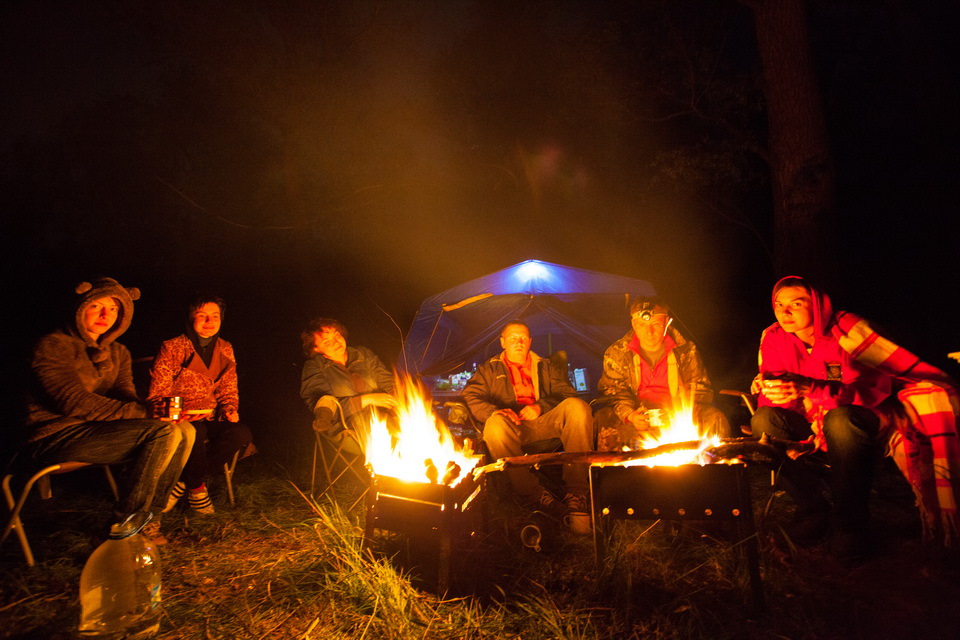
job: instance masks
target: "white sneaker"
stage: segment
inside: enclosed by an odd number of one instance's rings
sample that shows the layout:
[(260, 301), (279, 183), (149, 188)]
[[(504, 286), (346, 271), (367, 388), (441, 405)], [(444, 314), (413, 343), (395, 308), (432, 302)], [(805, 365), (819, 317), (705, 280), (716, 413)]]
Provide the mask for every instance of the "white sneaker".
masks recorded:
[(172, 489), (165, 506), (161, 513), (166, 513), (173, 509), (179, 499), (183, 496), (186, 489), (184, 482), (177, 482)]
[(199, 489), (189, 491), (188, 501), (191, 508), (198, 513), (205, 515), (211, 515), (215, 514), (215, 510), (210, 499), (207, 491), (205, 485), (201, 485)]

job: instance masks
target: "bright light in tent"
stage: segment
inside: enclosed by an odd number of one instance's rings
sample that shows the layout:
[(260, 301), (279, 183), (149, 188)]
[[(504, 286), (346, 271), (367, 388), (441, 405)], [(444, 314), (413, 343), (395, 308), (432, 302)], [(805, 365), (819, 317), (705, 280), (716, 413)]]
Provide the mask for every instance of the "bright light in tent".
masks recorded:
[(526, 283), (535, 280), (545, 280), (550, 278), (550, 271), (548, 267), (542, 263), (534, 260), (530, 260), (519, 265), (517, 271), (517, 275), (521, 282)]

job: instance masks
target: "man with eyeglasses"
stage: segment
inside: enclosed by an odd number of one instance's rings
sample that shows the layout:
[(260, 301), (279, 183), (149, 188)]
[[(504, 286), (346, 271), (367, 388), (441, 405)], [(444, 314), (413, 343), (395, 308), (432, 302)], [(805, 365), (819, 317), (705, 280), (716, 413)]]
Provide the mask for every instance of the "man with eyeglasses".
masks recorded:
[(598, 384), (600, 396), (596, 416), (600, 437), (599, 450), (618, 450), (625, 446), (634, 450), (656, 440), (674, 413), (689, 408), (701, 432), (710, 435), (726, 435), (730, 429), (724, 414), (711, 405), (713, 398), (712, 386), (695, 343), (685, 339), (672, 324), (672, 317), (666, 304), (656, 297), (639, 297), (630, 304), (631, 330), (606, 350), (603, 360), (603, 374)]

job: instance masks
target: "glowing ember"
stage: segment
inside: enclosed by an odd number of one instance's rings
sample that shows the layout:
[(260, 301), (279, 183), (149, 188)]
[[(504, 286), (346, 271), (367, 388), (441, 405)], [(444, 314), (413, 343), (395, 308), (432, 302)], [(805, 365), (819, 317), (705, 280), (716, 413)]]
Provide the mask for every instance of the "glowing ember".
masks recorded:
[[(661, 433), (659, 437), (645, 437), (640, 440), (640, 448), (648, 449), (667, 444), (699, 441), (699, 446), (695, 449), (685, 449), (671, 452), (647, 458), (624, 462), (625, 466), (643, 465), (648, 466), (675, 466), (687, 464), (707, 464), (702, 453), (708, 448), (719, 445), (721, 441), (719, 437), (708, 437), (701, 434), (699, 429), (693, 420), (692, 409), (686, 408), (675, 413), (670, 417), (668, 426), (661, 426)], [(656, 427), (658, 422), (656, 414), (650, 423)]]
[(365, 448), (367, 463), (376, 475), (388, 476), (408, 481), (435, 484), (439, 482), (453, 487), (476, 466), (480, 458), (469, 451), (459, 449), (445, 424), (433, 413), (430, 401), (420, 385), (408, 378), (397, 378), (397, 385), (399, 406), (396, 411), (400, 432), (391, 436), (385, 421), (378, 419), (372, 420), (369, 438)]

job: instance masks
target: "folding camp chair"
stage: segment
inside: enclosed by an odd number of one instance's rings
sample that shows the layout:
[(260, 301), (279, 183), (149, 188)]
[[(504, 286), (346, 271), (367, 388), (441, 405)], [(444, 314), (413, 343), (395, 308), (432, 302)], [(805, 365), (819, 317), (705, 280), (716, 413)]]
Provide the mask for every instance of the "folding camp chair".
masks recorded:
[[(15, 501), (11, 487), (11, 482), (15, 474), (9, 472), (2, 481), (2, 487), (8, 508), (11, 514), (0, 540), (0, 544), (5, 541), (11, 531), (15, 531), (17, 535), (26, 561), (29, 566), (35, 566), (35, 561), (20, 515), (31, 489), (36, 484), (40, 493), (41, 498), (45, 500), (50, 498), (52, 494), (51, 490), (50, 475), (66, 473), (90, 466), (90, 463), (80, 462), (65, 462), (46, 466), (33, 473), (28, 479), (20, 493), (19, 498)], [(108, 465), (100, 465), (104, 471), (114, 499), (118, 501), (119, 497), (116, 483)]]
[[(752, 417), (755, 412), (755, 397), (746, 392), (747, 391), (724, 389), (719, 391), (720, 394), (740, 398), (741, 403), (747, 410)], [(746, 436), (752, 435), (752, 430), (749, 424), (745, 425), (739, 425), (739, 430)]]
[[(336, 499), (334, 487), (337, 482), (349, 473), (363, 488), (363, 492), (348, 506), (348, 511), (353, 510), (364, 498), (371, 485), (371, 478), (364, 465), (365, 460), (363, 449), (358, 435), (353, 429), (346, 428), (337, 432), (326, 432), (314, 431), (315, 439), (310, 489), (310, 496), (318, 499), (329, 493), (331, 499)], [(341, 421), (345, 424), (342, 408), (337, 400), (331, 396), (324, 396), (317, 403), (323, 403), (340, 415)], [(326, 486), (320, 494), (315, 494), (318, 458), (326, 481)]]

